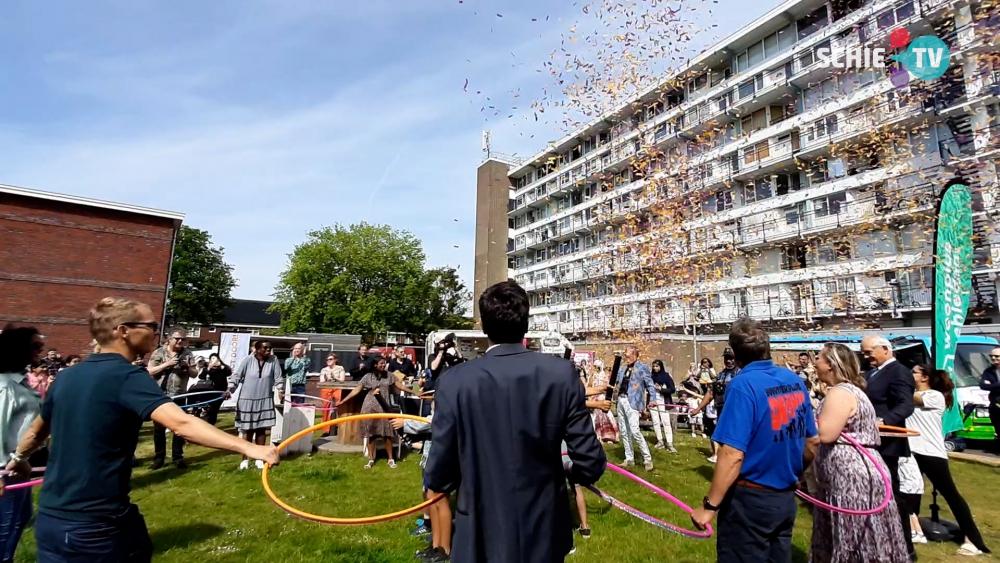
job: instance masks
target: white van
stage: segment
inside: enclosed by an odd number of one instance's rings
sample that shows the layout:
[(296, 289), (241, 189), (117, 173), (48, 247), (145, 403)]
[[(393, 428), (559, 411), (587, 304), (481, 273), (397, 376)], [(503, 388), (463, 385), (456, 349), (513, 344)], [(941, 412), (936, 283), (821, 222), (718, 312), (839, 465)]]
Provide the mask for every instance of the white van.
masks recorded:
[[(439, 330), (426, 335), (426, 361), (429, 363), (433, 357), (436, 343), (450, 334), (455, 334), (456, 345), (465, 359), (474, 359), (484, 354), (489, 346), (486, 334), (477, 330)], [(547, 354), (563, 357), (567, 349), (573, 350), (573, 345), (561, 333), (553, 331), (530, 331), (525, 335), (524, 344), (528, 349)]]

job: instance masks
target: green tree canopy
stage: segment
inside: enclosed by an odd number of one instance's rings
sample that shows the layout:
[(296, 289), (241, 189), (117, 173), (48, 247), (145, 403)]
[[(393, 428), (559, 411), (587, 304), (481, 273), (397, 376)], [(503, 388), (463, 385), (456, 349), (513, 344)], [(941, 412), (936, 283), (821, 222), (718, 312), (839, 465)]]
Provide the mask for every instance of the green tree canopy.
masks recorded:
[(403, 332), (417, 337), (437, 328), (457, 328), (468, 301), (468, 292), (452, 268), (424, 270), (425, 257), (420, 241), (409, 232), (363, 222), (349, 227), (337, 225), (308, 233), (308, 239), (290, 254), (288, 267), (279, 280), (274, 308), (281, 313), (283, 332), (318, 332), (372, 335), (387, 331)]
[(167, 311), (173, 322), (192, 324), (209, 324), (222, 320), (223, 310), (232, 303), (231, 293), (236, 284), (236, 280), (232, 274), (233, 268), (224, 261), (223, 249), (212, 246), (211, 237), (206, 231), (182, 225), (177, 237), (173, 255)]

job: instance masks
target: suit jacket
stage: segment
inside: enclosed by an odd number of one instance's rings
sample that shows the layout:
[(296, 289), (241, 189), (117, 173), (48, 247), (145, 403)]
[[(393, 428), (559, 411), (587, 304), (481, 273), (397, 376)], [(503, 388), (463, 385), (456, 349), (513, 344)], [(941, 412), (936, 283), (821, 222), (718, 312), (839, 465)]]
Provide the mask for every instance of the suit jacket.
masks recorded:
[[(896, 360), (868, 374), (866, 392), (874, 407), (877, 415), (885, 425), (900, 427), (905, 427), (905, 421), (914, 411), (913, 397), (915, 389), (915, 384), (911, 370)], [(880, 452), (885, 457), (905, 457), (911, 455), (907, 438), (882, 438)]]
[(606, 468), (606, 458), (593, 427), (585, 401), (584, 390), (570, 361), (529, 351), (519, 344), (502, 344), (491, 349), (482, 357), (453, 367), (438, 380), (432, 429), (433, 443), (424, 475), (424, 486), (437, 493), (458, 490), (452, 561), (460, 563), (550, 563), (563, 560), (573, 545), (572, 523), (567, 494), (567, 476), (562, 464), (561, 441), (566, 441), (572, 464), (569, 475), (579, 485), (596, 483)]

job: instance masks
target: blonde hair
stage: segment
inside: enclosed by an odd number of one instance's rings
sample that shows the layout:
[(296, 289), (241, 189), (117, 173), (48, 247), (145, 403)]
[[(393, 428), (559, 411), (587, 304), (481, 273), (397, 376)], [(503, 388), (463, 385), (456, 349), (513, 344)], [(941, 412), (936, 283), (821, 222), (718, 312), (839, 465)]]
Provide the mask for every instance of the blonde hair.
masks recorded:
[(108, 297), (101, 300), (90, 310), (89, 325), (90, 332), (98, 346), (105, 345), (112, 341), (112, 333), (119, 326), (125, 323), (135, 321), (138, 317), (138, 309), (145, 305), (141, 302), (120, 298)]
[(862, 390), (866, 390), (866, 382), (860, 373), (860, 365), (856, 355), (852, 350), (843, 344), (835, 343), (827, 343), (820, 352), (819, 355), (830, 364), (835, 380), (839, 382), (849, 382)]

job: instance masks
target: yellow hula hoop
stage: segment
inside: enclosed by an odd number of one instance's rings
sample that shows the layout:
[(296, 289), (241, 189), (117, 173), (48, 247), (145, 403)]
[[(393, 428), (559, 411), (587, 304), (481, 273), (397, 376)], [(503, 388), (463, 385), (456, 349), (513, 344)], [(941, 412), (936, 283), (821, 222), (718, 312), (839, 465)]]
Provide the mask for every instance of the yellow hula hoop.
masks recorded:
[[(297, 517), (321, 523), (336, 525), (364, 525), (385, 522), (414, 513), (430, 506), (445, 498), (446, 494), (442, 493), (415, 506), (399, 511), (383, 515), (354, 518), (342, 518), (317, 515), (296, 509), (279, 499), (271, 489), (269, 481), (270, 464), (265, 464), (261, 477), (264, 490), (269, 499), (286, 512)], [(389, 413), (372, 413), (343, 417), (324, 422), (303, 430), (290, 437), (276, 447), (279, 452), (288, 447), (292, 442), (325, 428), (348, 422), (378, 419), (401, 419), (414, 420), (420, 422), (431, 422), (426, 418), (412, 415)]]

